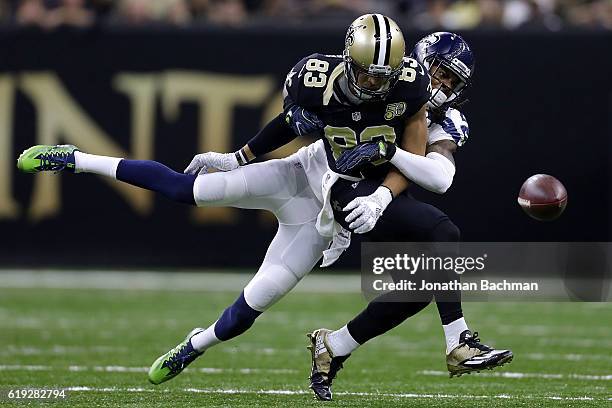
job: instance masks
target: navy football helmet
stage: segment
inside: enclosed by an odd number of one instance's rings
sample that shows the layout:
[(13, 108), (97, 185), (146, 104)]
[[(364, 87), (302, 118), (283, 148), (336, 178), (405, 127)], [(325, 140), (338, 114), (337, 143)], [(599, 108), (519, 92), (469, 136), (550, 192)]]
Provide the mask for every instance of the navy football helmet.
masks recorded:
[[(471, 84), (475, 66), (475, 58), (469, 46), (461, 36), (450, 32), (436, 32), (425, 37), (416, 44), (410, 56), (418, 61), (428, 69), (433, 79), (443, 82), (437, 74), (441, 75), (443, 71), (450, 71), (457, 77), (450, 87), (443, 85), (433, 92), (428, 104), (429, 107), (439, 112), (445, 112), (448, 107), (455, 107), (465, 100), (464, 92)], [(445, 69), (438, 72), (441, 67)]]

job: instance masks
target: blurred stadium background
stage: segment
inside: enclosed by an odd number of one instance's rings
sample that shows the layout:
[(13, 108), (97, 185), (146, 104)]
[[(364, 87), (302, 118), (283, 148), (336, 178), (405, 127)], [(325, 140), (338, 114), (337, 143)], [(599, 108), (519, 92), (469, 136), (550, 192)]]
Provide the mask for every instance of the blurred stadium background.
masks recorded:
[(138, 26), (156, 24), (188, 27), (193, 26), (223, 26), (236, 27), (261, 24), (286, 25), (311, 25), (321, 19), (325, 25), (343, 19), (347, 21), (359, 15), (374, 11), (389, 15), (406, 26), (422, 30), (443, 29), (452, 30), (488, 29), (504, 29), (513, 30), (529, 28), (557, 31), (571, 27), (612, 29), (612, 7), (609, 0), (88, 0), (2, 0), (2, 20), (24, 26), (32, 25), (47, 28), (53, 28), (63, 25), (86, 27), (101, 24)]
[[(0, 386), (86, 386), (99, 393), (120, 391), (100, 404), (157, 404), (159, 399), (144, 400), (121, 393), (131, 387), (143, 387), (144, 366), (196, 324), (211, 323), (256, 269), (275, 230), (275, 220), (264, 212), (227, 209), (191, 209), (139, 190), (93, 176), (17, 175), (14, 160), (23, 149), (34, 144), (72, 143), (91, 153), (159, 160), (181, 171), (198, 151), (232, 151), (240, 147), (281, 109), (281, 86), (290, 66), (311, 52), (341, 53), (346, 26), (358, 15), (373, 11), (388, 14), (401, 25), (408, 45), (434, 30), (452, 30), (463, 34), (478, 58), (475, 82), (464, 110), (470, 124), (470, 139), (457, 155), (458, 171), (452, 189), (441, 198), (420, 190), (415, 194), (447, 211), (468, 241), (610, 241), (612, 237), (611, 201), (612, 171), (612, 0), (530, 0), (399, 1), (381, 0), (123, 0), (0, 0), (0, 315)], [(565, 398), (567, 406), (596, 406), (609, 402), (612, 344), (610, 305), (466, 305), (466, 309), (485, 339), (528, 356), (513, 363), (514, 377), (486, 376), (449, 384), (443, 375), (442, 349), (427, 338), (443, 340), (433, 310), (373, 345), (371, 353), (357, 358), (342, 390), (389, 394), (382, 398), (346, 394), (349, 406), (402, 403), (414, 397), (428, 406), (443, 406), (450, 397), (456, 406), (544, 406)], [(227, 375), (213, 379), (192, 375), (170, 386), (177, 394), (163, 394), (179, 405), (193, 400), (184, 391), (189, 385), (209, 389), (247, 389), (237, 396), (206, 393), (218, 405), (303, 403), (303, 394), (255, 394), (248, 389), (303, 390), (307, 362), (302, 346), (302, 332), (323, 325), (337, 327), (363, 307), (355, 273), (329, 277), (319, 276), (261, 318), (261, 325), (244, 337), (219, 348), (204, 365)], [(569, 207), (555, 223), (537, 223), (524, 215), (515, 200), (522, 182), (536, 172), (557, 176), (569, 191)], [(356, 270), (360, 262), (356, 244), (336, 268), (325, 273)], [(299, 140), (269, 157), (282, 157), (310, 141)], [(215, 271), (211, 274), (171, 274), (176, 270)], [(390, 350), (408, 358), (385, 363)], [(240, 373), (244, 367), (259, 369), (262, 376)], [(94, 401), (81, 396), (75, 401), (90, 407)], [(171, 271), (153, 275), (134, 271)], [(229, 270), (245, 274), (218, 275)]]

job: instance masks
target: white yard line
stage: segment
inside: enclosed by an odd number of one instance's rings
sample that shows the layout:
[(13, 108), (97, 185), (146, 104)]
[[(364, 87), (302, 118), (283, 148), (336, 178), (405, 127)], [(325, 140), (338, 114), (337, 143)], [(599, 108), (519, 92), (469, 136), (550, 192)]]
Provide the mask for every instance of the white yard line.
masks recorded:
[(582, 327), (578, 324), (572, 325), (559, 325), (555, 323), (549, 325), (535, 324), (523, 324), (519, 325), (511, 324), (498, 325), (495, 330), (498, 334), (515, 336), (519, 335), (523, 335), (531, 337), (542, 338), (548, 339), (565, 335), (572, 335), (581, 330), (585, 332), (589, 332), (590, 339), (600, 345), (604, 342), (609, 342), (609, 337), (611, 332), (610, 328), (606, 326), (594, 327)]
[[(570, 373), (566, 374), (554, 373), (531, 373), (509, 372), (482, 372), (475, 374), (479, 377), (494, 377), (518, 379), (529, 378), (552, 379), (569, 379), (593, 381), (608, 381), (612, 380), (612, 374), (608, 375), (594, 375)], [(449, 373), (444, 371), (424, 370), (417, 373), (428, 376), (441, 376), (448, 377)]]
[(521, 359), (525, 359), (538, 361), (549, 360), (577, 361), (612, 361), (612, 355), (592, 354), (582, 354), (572, 353), (568, 354), (548, 353), (528, 353), (526, 354), (521, 354)]
[[(95, 372), (147, 372), (150, 367), (110, 366), (87, 366), (73, 365), (66, 367), (59, 367), (44, 365), (0, 365), (0, 371), (61, 371), (84, 372), (88, 371)], [(612, 374), (606, 375), (598, 375), (569, 373), (565, 374), (557, 373), (532, 373), (510, 372), (481, 372), (476, 375), (480, 377), (493, 377), (515, 379), (531, 378), (550, 379), (567, 379), (593, 381), (612, 381)], [(257, 368), (225, 368), (202, 367), (198, 368), (189, 368), (184, 371), (198, 372), (210, 374), (227, 374), (231, 373), (248, 374), (296, 374), (299, 370), (291, 369)], [(449, 372), (430, 370), (417, 371), (417, 374), (428, 376), (434, 376), (447, 377)]]
[[(10, 344), (0, 349), (0, 356), (23, 355), (66, 355), (117, 352), (125, 352), (129, 349), (125, 347), (94, 345), (85, 347), (61, 345), (53, 345), (47, 348), (42, 348), (31, 345), (18, 345)], [(565, 361), (572, 362), (595, 361), (612, 361), (612, 356), (600, 354), (582, 354), (572, 353), (568, 354), (550, 353), (527, 353), (521, 355), (521, 359), (536, 361)], [(256, 348), (241, 346), (225, 350), (230, 353), (241, 352), (255, 352), (269, 355), (281, 352), (293, 352), (293, 349)], [(398, 344), (394, 353), (400, 353), (401, 355), (410, 356), (416, 353), (412, 350), (401, 350), (406, 346)], [(419, 351), (418, 354), (423, 357), (436, 357), (441, 355), (440, 352)]]
[[(126, 372), (131, 373), (138, 372), (147, 373), (150, 367), (103, 366), (89, 366), (71, 365), (67, 367), (59, 367), (44, 365), (0, 365), (0, 371), (58, 371), (85, 372)], [(209, 374), (264, 374), (296, 374), (299, 370), (291, 369), (243, 368), (225, 368), (201, 367), (199, 368), (187, 368), (184, 372), (197, 372)]]
[[(411, 399), (463, 399), (467, 400), (480, 399), (502, 399), (507, 400), (512, 399), (519, 400), (524, 399), (578, 401), (612, 401), (612, 398), (602, 398), (586, 396), (577, 397), (573, 397), (542, 395), (511, 395), (507, 394), (489, 395), (464, 395), (442, 394), (400, 393), (349, 392), (336, 392), (335, 396), (357, 396), (380, 397), (402, 398)], [(296, 395), (310, 395), (311, 391), (301, 390), (293, 390), (277, 389), (265, 390), (261, 389), (257, 390), (237, 389), (210, 389), (186, 388), (181, 390), (183, 392), (205, 394), (234, 394)], [(79, 392), (123, 392), (146, 393), (160, 392), (165, 393), (171, 392), (177, 390), (145, 388), (116, 388), (114, 387), (102, 388), (82, 386), (64, 388), (68, 391)]]
[[(0, 270), (0, 288), (39, 288), (74, 289), (131, 290), (195, 291), (212, 292), (239, 292), (255, 274), (255, 269), (252, 274), (242, 273), (189, 272), (172, 272), (168, 273), (160, 272), (133, 271), (129, 272), (101, 271), (15, 270)], [(293, 290), (297, 292), (316, 293), (359, 293), (361, 289), (360, 275), (354, 273), (345, 275), (319, 274), (308, 276)]]
[(564, 338), (548, 338), (544, 337), (535, 339), (535, 342), (540, 345), (568, 346), (572, 347), (585, 348), (595, 348), (599, 349), (612, 347), (612, 340), (605, 338), (596, 339), (580, 338), (562, 337)]
[(82, 354), (101, 353), (124, 352), (128, 351), (127, 347), (94, 345), (83, 347), (84, 346), (52, 345), (44, 348), (28, 345), (19, 345), (9, 344), (3, 347), (0, 347), (0, 356), (23, 355), (67, 355)]
[[(548, 353), (528, 353), (524, 354), (520, 353), (520, 360), (541, 361), (559, 361), (580, 363), (586, 361), (596, 361), (600, 362), (605, 361), (612, 361), (612, 356), (608, 355), (595, 354), (591, 355), (585, 354), (578, 354), (572, 353), (568, 354)], [(411, 358), (417, 355), (420, 357), (424, 357), (439, 358), (442, 354), (442, 352), (427, 351), (421, 351), (414, 348), (408, 349), (404, 348), (392, 349), (393, 355), (404, 357)], [(383, 369), (378, 369), (378, 371), (386, 371)], [(363, 370), (367, 372), (372, 370)]]
[(48, 371), (52, 368), (50, 366), (40, 365), (0, 365), (0, 371)]

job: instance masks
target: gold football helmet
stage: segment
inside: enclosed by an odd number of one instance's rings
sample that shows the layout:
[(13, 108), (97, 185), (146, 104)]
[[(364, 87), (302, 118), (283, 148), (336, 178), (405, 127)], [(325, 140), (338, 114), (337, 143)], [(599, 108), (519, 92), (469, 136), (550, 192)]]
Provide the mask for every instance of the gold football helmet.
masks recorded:
[(345, 48), (343, 53), (345, 73), (348, 79), (349, 90), (362, 100), (384, 99), (388, 93), (396, 83), (403, 68), (403, 59), (405, 51), (405, 42), (399, 26), (391, 19), (380, 14), (366, 14), (356, 19), (349, 27), (345, 39)]

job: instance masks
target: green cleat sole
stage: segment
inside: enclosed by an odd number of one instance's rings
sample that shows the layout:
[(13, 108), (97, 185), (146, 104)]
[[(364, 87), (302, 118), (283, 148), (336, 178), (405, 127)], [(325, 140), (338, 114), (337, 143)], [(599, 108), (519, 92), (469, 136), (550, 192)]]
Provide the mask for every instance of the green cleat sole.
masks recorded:
[(64, 170), (74, 172), (74, 160), (68, 162), (67, 157), (79, 149), (73, 145), (58, 145), (54, 146), (48, 145), (35, 145), (23, 151), (17, 160), (17, 167), (21, 172), (28, 173), (37, 173), (45, 171), (51, 171), (58, 172)]

